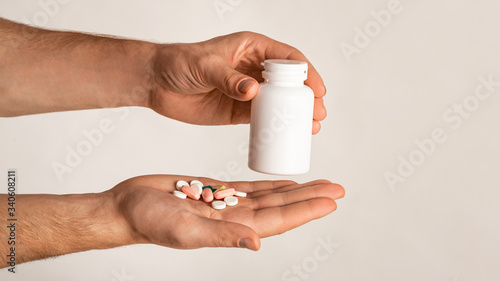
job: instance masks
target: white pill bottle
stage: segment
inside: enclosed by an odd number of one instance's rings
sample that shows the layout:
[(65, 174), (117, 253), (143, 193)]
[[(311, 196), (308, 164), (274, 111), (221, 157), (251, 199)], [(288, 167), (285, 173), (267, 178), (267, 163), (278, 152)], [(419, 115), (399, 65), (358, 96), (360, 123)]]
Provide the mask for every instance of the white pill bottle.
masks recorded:
[(258, 93), (251, 103), (251, 119), (250, 128), (249, 159), (248, 164), (250, 169), (262, 173), (278, 175), (290, 175), (303, 174), (309, 172), (311, 146), (314, 98), (314, 92), (303, 83), (307, 78), (308, 66), (306, 62), (291, 60), (268, 59), (263, 63), (264, 69), (262, 75), (265, 81), (261, 85)]

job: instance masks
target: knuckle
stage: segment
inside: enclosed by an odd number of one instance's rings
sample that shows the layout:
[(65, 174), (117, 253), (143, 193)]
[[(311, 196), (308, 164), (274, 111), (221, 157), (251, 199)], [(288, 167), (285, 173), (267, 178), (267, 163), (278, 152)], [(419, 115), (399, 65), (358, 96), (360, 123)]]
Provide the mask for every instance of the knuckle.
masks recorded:
[(248, 31), (242, 31), (235, 34), (238, 36), (244, 38), (251, 38), (260, 36), (260, 34), (254, 32)]

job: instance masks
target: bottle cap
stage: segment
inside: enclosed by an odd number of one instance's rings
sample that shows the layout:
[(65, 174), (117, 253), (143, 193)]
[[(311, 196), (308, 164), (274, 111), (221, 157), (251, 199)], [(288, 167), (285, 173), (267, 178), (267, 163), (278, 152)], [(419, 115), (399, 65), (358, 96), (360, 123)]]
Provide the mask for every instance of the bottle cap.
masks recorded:
[(268, 59), (263, 62), (262, 65), (264, 67), (264, 71), (262, 73), (264, 79), (270, 79), (280, 81), (287, 81), (298, 80), (305, 81), (307, 78), (308, 64), (305, 62), (295, 60), (279, 59)]

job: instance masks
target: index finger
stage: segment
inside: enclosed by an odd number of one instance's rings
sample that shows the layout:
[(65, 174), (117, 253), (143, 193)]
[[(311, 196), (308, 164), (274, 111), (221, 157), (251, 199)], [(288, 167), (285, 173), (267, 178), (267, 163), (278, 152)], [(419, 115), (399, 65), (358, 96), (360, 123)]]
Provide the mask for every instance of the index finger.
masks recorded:
[(235, 188), (236, 190), (241, 191), (248, 193), (254, 192), (261, 191), (271, 190), (297, 184), (296, 182), (289, 180), (279, 180), (275, 181), (258, 181), (250, 182), (246, 181), (238, 182), (228, 182), (227, 185), (229, 187)]
[(305, 83), (308, 86), (312, 89), (316, 98), (321, 98), (325, 96), (326, 92), (326, 88), (325, 86), (322, 78), (309, 60), (300, 51), (296, 50), (295, 52), (291, 53), (291, 54), (288, 58), (290, 59), (302, 61), (306, 61), (308, 64), (308, 77)]
[(317, 71), (310, 61), (308, 60), (304, 54), (297, 49), (291, 46), (281, 42), (268, 38), (270, 41), (266, 48), (265, 57), (267, 59), (289, 59), (303, 61), (308, 63), (308, 78), (304, 83), (312, 89), (316, 98), (322, 98), (326, 93), (326, 88), (322, 78)]

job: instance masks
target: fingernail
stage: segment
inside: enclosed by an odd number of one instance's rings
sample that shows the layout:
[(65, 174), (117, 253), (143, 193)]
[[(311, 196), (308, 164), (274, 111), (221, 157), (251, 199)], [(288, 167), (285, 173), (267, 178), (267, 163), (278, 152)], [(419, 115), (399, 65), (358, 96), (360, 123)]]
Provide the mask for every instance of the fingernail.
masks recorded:
[(244, 94), (247, 93), (252, 86), (255, 82), (254, 80), (250, 79), (246, 79), (241, 81), (238, 86), (238, 90), (239, 92)]
[(241, 238), (238, 243), (239, 247), (244, 248), (246, 248), (255, 251), (257, 250), (255, 245), (251, 240), (246, 238)]

